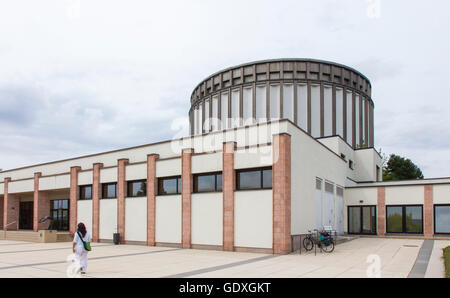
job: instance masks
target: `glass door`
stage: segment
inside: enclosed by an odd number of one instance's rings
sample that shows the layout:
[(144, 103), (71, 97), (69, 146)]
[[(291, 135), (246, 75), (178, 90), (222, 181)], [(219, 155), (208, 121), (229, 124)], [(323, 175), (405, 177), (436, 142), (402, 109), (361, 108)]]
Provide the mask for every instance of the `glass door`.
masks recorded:
[(376, 206), (348, 206), (348, 234), (361, 234), (372, 235), (376, 234)]
[(69, 229), (69, 200), (55, 200), (51, 201), (51, 207), (50, 214), (53, 219), (53, 229), (60, 231), (68, 231)]

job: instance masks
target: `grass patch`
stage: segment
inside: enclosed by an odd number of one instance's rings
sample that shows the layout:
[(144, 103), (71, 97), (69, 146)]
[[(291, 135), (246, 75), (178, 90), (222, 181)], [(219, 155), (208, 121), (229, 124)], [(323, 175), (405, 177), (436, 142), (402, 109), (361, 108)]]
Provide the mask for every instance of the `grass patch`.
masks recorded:
[(444, 259), (445, 269), (446, 278), (450, 278), (450, 246), (443, 249), (443, 255)]

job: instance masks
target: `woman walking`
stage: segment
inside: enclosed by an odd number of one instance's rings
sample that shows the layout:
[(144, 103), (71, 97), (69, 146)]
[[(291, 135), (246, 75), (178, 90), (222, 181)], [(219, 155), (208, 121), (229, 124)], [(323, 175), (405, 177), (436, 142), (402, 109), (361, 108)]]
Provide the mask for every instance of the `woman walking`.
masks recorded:
[(86, 248), (85, 243), (90, 243), (91, 239), (90, 240), (90, 235), (87, 231), (85, 226), (84, 223), (80, 223), (79, 222), (77, 231), (75, 234), (73, 242), (73, 251), (75, 255), (75, 261), (78, 267), (80, 268), (81, 274), (85, 274), (87, 269), (88, 256), (88, 251)]

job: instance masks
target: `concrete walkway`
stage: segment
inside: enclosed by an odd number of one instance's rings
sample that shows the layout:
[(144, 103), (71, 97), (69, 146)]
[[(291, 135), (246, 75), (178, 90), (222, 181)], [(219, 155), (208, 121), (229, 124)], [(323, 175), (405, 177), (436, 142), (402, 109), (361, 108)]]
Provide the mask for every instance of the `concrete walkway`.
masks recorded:
[(425, 275), (425, 278), (441, 278), (445, 277), (445, 272), (444, 261), (442, 257), (443, 255), (443, 248), (450, 246), (450, 240), (435, 240), (434, 245), (429, 262)]
[[(89, 253), (89, 264), (87, 278), (92, 277), (225, 277), (233, 278), (246, 277), (262, 278), (293, 277), (364, 277), (380, 275), (382, 277), (407, 277), (416, 261), (423, 240), (403, 239), (360, 238), (337, 246), (332, 254), (320, 253), (316, 256), (312, 253), (281, 256), (250, 253), (244, 253), (140, 246), (130, 245), (93, 244), (93, 251)], [(66, 277), (70, 263), (66, 260), (71, 254), (71, 243), (56, 243), (46, 244), (0, 241), (0, 277)], [(430, 267), (435, 266), (433, 255), (437, 247), (441, 246), (437, 241), (430, 260)], [(428, 268), (427, 274), (434, 272), (436, 268)], [(376, 270), (378, 264), (380, 270), (378, 275)]]

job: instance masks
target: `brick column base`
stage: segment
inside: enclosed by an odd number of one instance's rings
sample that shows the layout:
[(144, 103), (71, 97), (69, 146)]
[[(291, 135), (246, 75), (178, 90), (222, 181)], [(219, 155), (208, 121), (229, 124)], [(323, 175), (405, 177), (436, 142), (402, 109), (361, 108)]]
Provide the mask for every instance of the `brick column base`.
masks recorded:
[(283, 133), (285, 134), (273, 135), (273, 174), (272, 181), (273, 203), (273, 250), (274, 254), (289, 254), (291, 251), (291, 135)]
[(182, 152), (182, 248), (191, 248), (191, 207), (192, 181), (192, 155), (195, 151), (192, 149), (184, 149)]
[(223, 193), (223, 251), (234, 251), (234, 201), (235, 181), (234, 158), (234, 153), (237, 144), (234, 142), (223, 143), (223, 154), (222, 158), (223, 162), (223, 173), (222, 177)]
[(151, 154), (147, 156), (147, 245), (151, 246), (155, 246), (156, 220), (156, 204), (157, 186), (156, 167), (156, 163), (159, 158), (159, 154)]
[(386, 232), (385, 228), (386, 222), (386, 215), (385, 194), (385, 187), (378, 187), (377, 192), (377, 232), (378, 236), (384, 236)]
[(433, 189), (433, 185), (425, 185), (424, 188), (424, 236), (427, 237), (433, 237), (434, 235), (434, 216)]
[(102, 195), (101, 182), (100, 172), (103, 167), (103, 163), (95, 163), (93, 166), (93, 175), (92, 198), (92, 241), (97, 242), (99, 241), (100, 221), (100, 200)]
[(79, 195), (78, 178), (78, 174), (82, 167), (76, 166), (73, 167), (71, 167), (70, 172), (70, 207), (69, 205), (70, 211), (70, 223), (69, 221), (70, 228), (70, 232), (73, 236), (74, 235), (77, 229), (77, 206)]
[(126, 212), (126, 195), (127, 197), (126, 190), (126, 166), (130, 161), (127, 159), (119, 159), (118, 162), (118, 167), (117, 198), (117, 231), (120, 235), (120, 243), (126, 243), (125, 233), (126, 233), (125, 229), (126, 219), (125, 220)]

